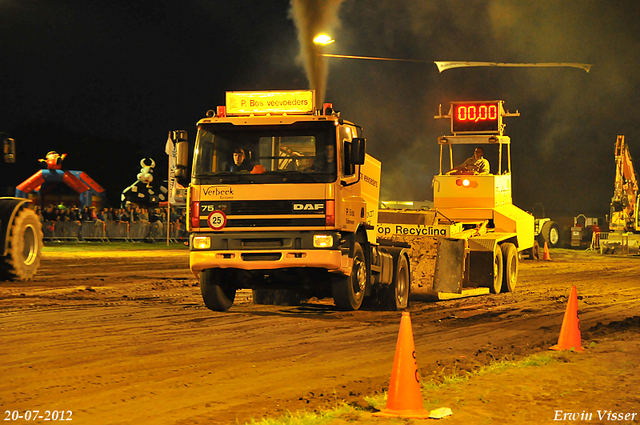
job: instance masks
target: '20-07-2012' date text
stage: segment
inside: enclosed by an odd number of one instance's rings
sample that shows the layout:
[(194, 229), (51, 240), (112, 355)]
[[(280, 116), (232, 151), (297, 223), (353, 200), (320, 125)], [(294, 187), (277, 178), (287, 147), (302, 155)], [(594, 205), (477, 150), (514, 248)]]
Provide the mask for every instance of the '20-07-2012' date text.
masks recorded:
[(73, 412), (69, 410), (46, 410), (42, 411), (38, 410), (26, 410), (22, 412), (15, 410), (5, 410), (5, 414), (4, 421), (15, 421), (19, 420), (32, 421), (38, 420), (45, 421), (72, 421)]

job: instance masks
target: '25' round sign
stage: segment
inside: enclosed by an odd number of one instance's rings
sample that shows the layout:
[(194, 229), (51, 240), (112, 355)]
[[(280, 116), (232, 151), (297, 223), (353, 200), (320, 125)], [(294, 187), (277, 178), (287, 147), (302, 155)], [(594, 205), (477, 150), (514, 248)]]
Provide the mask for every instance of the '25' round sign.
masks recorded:
[(214, 230), (220, 230), (225, 227), (227, 223), (227, 218), (223, 211), (215, 210), (209, 214), (207, 221), (209, 226)]

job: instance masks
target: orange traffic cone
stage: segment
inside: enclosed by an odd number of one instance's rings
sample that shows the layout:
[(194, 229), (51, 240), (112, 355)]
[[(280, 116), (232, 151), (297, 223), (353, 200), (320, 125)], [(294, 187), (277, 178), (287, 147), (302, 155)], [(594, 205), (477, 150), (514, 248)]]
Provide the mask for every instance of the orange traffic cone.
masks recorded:
[(558, 344), (549, 348), (552, 350), (573, 350), (581, 352), (585, 350), (581, 345), (581, 335), (578, 314), (578, 308), (577, 291), (575, 286), (572, 286), (560, 333)]
[(543, 260), (551, 260), (549, 253), (549, 251), (548, 246), (546, 240), (544, 244), (543, 256)]
[(411, 326), (409, 312), (403, 312), (401, 319), (400, 328), (394, 360), (387, 400), (386, 408), (373, 414), (376, 416), (412, 418), (429, 418), (430, 412), (423, 409), (423, 403), (420, 385), (418, 378), (418, 371), (415, 353), (414, 341)]

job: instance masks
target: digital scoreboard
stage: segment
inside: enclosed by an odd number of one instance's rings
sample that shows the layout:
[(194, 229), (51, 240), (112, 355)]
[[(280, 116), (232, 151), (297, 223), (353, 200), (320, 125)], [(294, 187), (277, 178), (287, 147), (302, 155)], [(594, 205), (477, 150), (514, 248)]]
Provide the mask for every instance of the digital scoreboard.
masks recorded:
[(502, 101), (472, 101), (470, 102), (451, 102), (452, 107), (451, 112), (451, 125), (453, 134), (500, 134), (502, 127), (502, 118), (503, 114)]

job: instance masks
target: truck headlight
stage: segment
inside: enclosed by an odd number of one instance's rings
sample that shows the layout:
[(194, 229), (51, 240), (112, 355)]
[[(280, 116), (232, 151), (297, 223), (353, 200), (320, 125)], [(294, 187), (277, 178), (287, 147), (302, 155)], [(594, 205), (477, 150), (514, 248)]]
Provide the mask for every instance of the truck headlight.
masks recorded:
[(316, 234), (313, 238), (313, 246), (316, 248), (329, 248), (333, 246), (334, 242), (333, 236), (331, 235)]
[(194, 249), (209, 249), (211, 246), (211, 241), (209, 237), (207, 236), (195, 236), (192, 241), (192, 245)]

